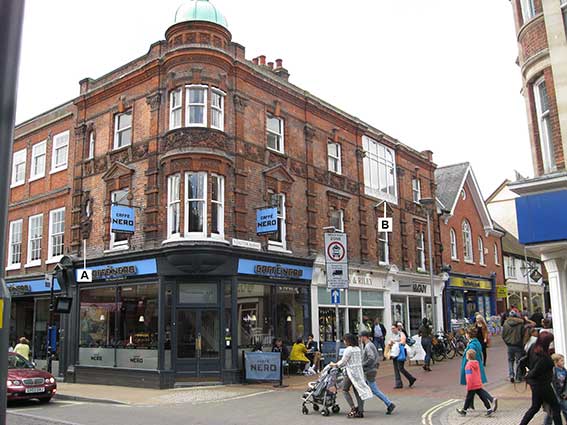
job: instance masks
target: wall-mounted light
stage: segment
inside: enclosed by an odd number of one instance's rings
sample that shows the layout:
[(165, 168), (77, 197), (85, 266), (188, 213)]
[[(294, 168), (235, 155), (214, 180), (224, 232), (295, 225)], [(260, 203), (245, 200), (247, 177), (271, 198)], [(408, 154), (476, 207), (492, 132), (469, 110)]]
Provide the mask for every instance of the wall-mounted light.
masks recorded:
[(140, 315), (139, 318), (138, 322), (139, 321), (141, 323), (145, 322), (145, 319), (143, 315)]
[(292, 322), (292, 318), (289, 314), (286, 319), (287, 322)]
[(103, 314), (101, 314), (99, 320), (101, 321), (105, 321), (105, 315)]

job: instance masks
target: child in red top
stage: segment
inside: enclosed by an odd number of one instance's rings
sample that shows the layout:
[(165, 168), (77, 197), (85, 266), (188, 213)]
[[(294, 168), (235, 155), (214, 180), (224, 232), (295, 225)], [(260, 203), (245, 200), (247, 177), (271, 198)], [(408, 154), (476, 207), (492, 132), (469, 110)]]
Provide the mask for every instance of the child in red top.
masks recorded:
[(476, 359), (476, 351), (473, 349), (469, 349), (466, 354), (467, 362), (465, 368), (465, 372), (467, 393), (463, 409), (458, 408), (457, 411), (461, 416), (465, 416), (467, 413), (467, 409), (472, 407), (475, 394), (481, 399), (487, 409), (486, 416), (491, 416), (497, 409), (497, 399), (493, 398), (483, 387), (481, 376), (479, 363)]

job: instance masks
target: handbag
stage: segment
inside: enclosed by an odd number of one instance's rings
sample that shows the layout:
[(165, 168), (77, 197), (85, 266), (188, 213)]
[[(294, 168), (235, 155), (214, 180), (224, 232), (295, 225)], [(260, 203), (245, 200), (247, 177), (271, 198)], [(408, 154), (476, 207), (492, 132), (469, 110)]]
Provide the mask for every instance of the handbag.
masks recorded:
[(411, 347), (412, 346), (416, 343), (415, 339), (412, 339), (414, 338), (408, 336), (406, 339), (406, 344)]
[(400, 362), (405, 362), (407, 357), (405, 345), (403, 344), (399, 344), (400, 346), (400, 352), (396, 360)]
[(385, 346), (384, 353), (384, 358), (389, 360), (391, 358), (390, 355), (391, 351), (391, 347), (389, 344)]

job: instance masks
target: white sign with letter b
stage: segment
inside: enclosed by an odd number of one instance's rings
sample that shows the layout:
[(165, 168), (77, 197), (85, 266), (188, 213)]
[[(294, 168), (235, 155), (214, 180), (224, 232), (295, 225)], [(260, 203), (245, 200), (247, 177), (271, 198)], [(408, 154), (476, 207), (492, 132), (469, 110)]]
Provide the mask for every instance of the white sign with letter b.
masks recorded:
[(378, 231), (381, 232), (393, 232), (393, 220), (390, 216), (389, 218), (379, 218), (378, 221)]

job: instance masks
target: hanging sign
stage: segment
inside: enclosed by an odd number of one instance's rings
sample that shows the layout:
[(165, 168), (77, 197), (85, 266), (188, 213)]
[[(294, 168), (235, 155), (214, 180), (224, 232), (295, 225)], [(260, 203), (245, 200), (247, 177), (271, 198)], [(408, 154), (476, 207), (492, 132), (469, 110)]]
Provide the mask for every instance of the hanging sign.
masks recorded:
[(277, 207), (271, 207), (257, 210), (256, 215), (256, 231), (258, 235), (264, 235), (278, 232), (278, 226)]
[(389, 232), (387, 233), (393, 232), (393, 219), (390, 217), (387, 217), (383, 218), (379, 218), (378, 221), (378, 231), (381, 232)]
[(333, 289), (348, 289), (349, 285), (348, 266), (348, 261), (347, 254), (348, 250), (347, 241), (347, 235), (344, 233), (325, 233), (325, 249), (326, 269), (327, 287)]
[(111, 205), (111, 232), (118, 233), (135, 233), (135, 217), (134, 208), (126, 206), (120, 205)]

